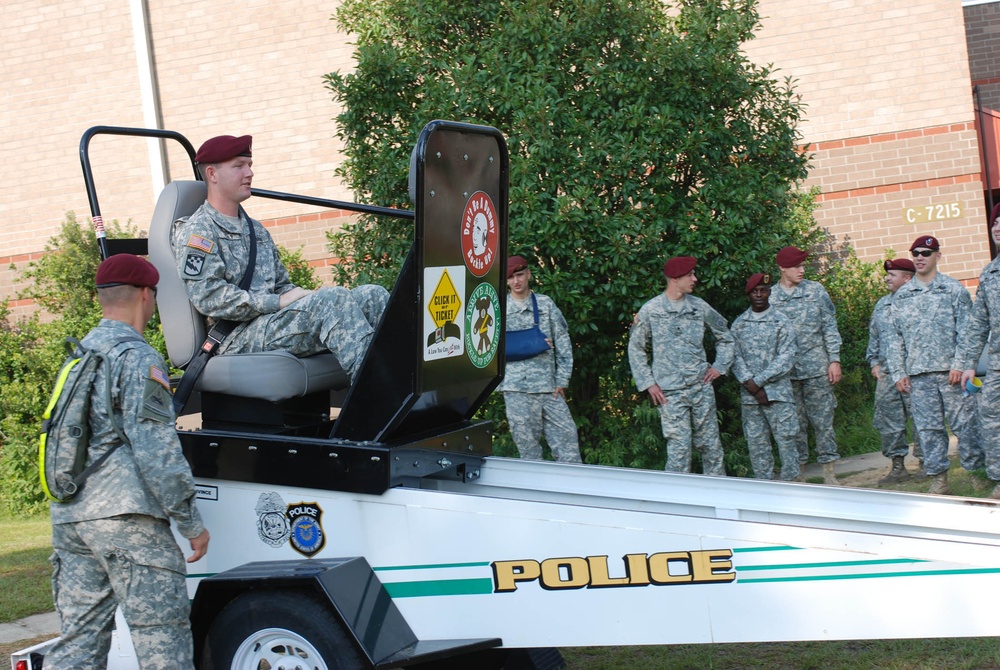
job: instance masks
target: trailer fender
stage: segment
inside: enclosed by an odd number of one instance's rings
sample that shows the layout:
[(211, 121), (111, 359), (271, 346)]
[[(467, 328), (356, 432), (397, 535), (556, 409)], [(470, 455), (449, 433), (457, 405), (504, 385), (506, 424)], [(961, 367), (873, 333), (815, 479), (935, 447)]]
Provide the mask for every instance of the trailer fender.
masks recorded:
[(283, 655), (293, 653), (310, 658), (310, 667), (344, 670), (358, 668), (396, 668), (500, 646), (500, 638), (456, 640), (419, 640), (364, 557), (334, 559), (260, 562), (249, 563), (202, 580), (195, 595), (191, 616), (196, 658), (202, 670), (256, 667), (263, 659), (276, 669)]

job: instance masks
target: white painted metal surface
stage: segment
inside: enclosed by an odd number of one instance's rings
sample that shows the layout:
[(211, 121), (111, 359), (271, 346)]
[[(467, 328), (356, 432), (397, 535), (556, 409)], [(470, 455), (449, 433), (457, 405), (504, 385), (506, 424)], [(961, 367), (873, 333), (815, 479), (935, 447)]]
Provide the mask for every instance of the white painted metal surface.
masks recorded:
[(326, 544), (312, 557), (366, 556), (421, 639), (502, 636), (505, 646), (556, 646), (1000, 635), (1000, 621), (991, 615), (992, 599), (981, 596), (1000, 588), (1000, 505), (993, 502), (890, 492), (490, 458), (478, 483), (427, 482), (425, 490), (396, 489), (374, 496), (204, 480), (201, 508), (214, 539), (207, 558), (191, 567), (191, 593), (201, 577), (256, 560), (306, 560), (288, 541), (264, 540), (260, 496), (293, 508), (299, 503), (315, 503)]

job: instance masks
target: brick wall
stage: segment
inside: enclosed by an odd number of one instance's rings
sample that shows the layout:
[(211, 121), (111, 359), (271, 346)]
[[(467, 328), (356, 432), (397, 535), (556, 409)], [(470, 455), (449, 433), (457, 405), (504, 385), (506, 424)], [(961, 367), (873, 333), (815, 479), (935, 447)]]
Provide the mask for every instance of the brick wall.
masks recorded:
[(974, 85), (979, 85), (982, 107), (1000, 111), (1000, 1), (980, 4), (963, 7), (966, 27), (966, 38), (970, 64), (970, 75)]
[[(183, 133), (195, 146), (217, 134), (254, 134), (255, 187), (350, 201), (354, 197), (334, 173), (340, 161), (341, 144), (335, 137), (337, 108), (322, 81), (323, 74), (352, 67), (351, 48), (330, 18), (339, 3), (316, 0), (219, 2), (208, 3), (185, 0), (151, 1), (149, 21), (165, 128)], [(38, 252), (59, 228), (68, 210), (84, 221), (90, 212), (81, 174), (79, 148), (82, 132), (94, 125), (143, 126), (143, 112), (129, 2), (10, 0), (0, 4), (0, 32), (5, 46), (0, 55), (0, 85), (6, 100), (0, 108), (1, 146), (5, 160), (0, 161), (0, 178), (6, 196), (0, 199), (0, 261)], [(147, 141), (101, 135), (91, 142), (91, 157), (103, 217), (147, 227), (155, 201)], [(274, 225), (276, 241), (292, 248), (305, 242), (307, 258), (325, 266), (325, 226), (337, 226), (342, 219), (326, 218), (309, 234), (285, 225)], [(248, 202), (249, 213), (263, 220), (303, 216), (318, 209), (257, 199)], [(185, 153), (172, 143), (168, 144), (169, 173), (175, 178), (190, 178), (191, 169)], [(0, 272), (0, 299), (15, 292), (7, 261)]]
[[(914, 237), (927, 231), (940, 237), (944, 246), (941, 270), (967, 282), (973, 280), (989, 258), (978, 143), (973, 124), (974, 113), (964, 32), (965, 17), (959, 3), (948, 0), (925, 2), (891, 0), (875, 3), (853, 0), (830, 3), (804, 3), (799, 0), (764, 0), (760, 7), (764, 25), (757, 38), (746, 46), (747, 55), (757, 63), (773, 63), (779, 76), (792, 77), (806, 107), (801, 130), (814, 158), (806, 186), (820, 188), (816, 222), (832, 234), (834, 249), (850, 243), (864, 260), (879, 260), (889, 248), (905, 254)], [(911, 224), (904, 217), (906, 209), (958, 203), (962, 214), (959, 218)]]

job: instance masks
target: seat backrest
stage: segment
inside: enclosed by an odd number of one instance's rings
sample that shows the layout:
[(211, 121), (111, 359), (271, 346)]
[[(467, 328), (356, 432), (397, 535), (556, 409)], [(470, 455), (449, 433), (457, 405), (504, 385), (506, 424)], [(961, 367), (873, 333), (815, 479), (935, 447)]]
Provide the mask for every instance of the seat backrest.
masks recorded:
[(192, 215), (205, 201), (207, 192), (205, 183), (200, 181), (173, 181), (164, 188), (159, 197), (152, 217), (149, 234), (149, 259), (158, 270), (160, 277), (157, 296), (157, 302), (169, 357), (173, 366), (183, 368), (191, 361), (206, 337), (205, 321), (201, 314), (196, 311), (190, 302), (183, 283), (179, 275), (171, 240), (174, 220)]

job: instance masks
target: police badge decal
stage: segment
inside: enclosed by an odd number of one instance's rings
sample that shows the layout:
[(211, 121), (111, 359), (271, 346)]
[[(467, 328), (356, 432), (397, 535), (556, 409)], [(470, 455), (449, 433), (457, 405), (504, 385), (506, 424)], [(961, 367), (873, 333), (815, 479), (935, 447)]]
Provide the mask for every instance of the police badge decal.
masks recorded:
[(289, 520), (285, 513), (286, 506), (280, 495), (274, 492), (260, 493), (255, 510), (258, 516), (257, 526), (259, 539), (273, 547), (279, 547), (289, 539), (290, 533)]
[(307, 557), (311, 557), (320, 551), (325, 545), (325, 534), (321, 523), (322, 510), (316, 502), (301, 502), (288, 505), (286, 515), (291, 524), (290, 544), (294, 550)]

